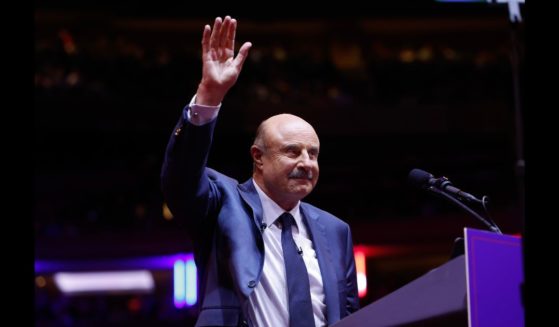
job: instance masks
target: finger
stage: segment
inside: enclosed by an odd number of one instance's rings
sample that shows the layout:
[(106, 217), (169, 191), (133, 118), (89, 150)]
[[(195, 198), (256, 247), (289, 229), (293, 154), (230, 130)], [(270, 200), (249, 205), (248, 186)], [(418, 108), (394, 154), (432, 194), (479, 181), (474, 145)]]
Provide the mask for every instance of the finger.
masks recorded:
[(237, 56), (234, 61), (234, 63), (238, 70), (241, 70), (243, 65), (245, 61), (248, 56), (249, 51), (252, 46), (252, 42), (245, 42), (241, 47)]
[(231, 19), (231, 23), (229, 28), (228, 31), (227, 42), (226, 47), (232, 51), (234, 51), (235, 42), (236, 32), (237, 22), (235, 19)]
[(227, 47), (227, 43), (228, 31), (231, 24), (231, 18), (230, 16), (226, 16), (221, 27), (220, 33), (220, 37), (219, 46), (221, 50), (225, 50), (226, 49), (223, 49)]
[(209, 50), (210, 41), (210, 37), (211, 29), (209, 25), (205, 25), (204, 28), (202, 39), (202, 54), (203, 56), (207, 54)]
[(210, 42), (210, 48), (214, 49), (219, 46), (219, 34), (221, 29), (222, 23), (222, 21), (221, 17), (216, 17), (213, 28), (211, 33)]

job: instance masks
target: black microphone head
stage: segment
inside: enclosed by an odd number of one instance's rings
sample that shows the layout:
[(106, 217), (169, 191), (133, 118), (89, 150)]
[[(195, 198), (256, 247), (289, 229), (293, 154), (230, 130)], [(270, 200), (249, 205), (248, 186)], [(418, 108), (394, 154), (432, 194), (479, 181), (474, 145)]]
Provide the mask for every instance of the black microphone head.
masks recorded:
[(430, 185), (430, 181), (433, 177), (433, 175), (427, 172), (420, 169), (415, 168), (410, 171), (410, 172), (408, 176), (408, 181), (409, 179), (410, 183), (417, 187), (421, 188), (425, 188), (429, 186)]

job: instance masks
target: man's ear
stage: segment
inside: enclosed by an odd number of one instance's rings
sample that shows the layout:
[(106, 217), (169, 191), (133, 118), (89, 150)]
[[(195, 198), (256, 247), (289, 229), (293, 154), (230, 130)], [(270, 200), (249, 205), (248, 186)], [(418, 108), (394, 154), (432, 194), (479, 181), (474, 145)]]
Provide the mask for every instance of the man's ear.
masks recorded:
[(261, 168), (263, 164), (262, 160), (263, 152), (257, 145), (252, 145), (250, 150), (253, 161), (256, 166), (256, 167)]

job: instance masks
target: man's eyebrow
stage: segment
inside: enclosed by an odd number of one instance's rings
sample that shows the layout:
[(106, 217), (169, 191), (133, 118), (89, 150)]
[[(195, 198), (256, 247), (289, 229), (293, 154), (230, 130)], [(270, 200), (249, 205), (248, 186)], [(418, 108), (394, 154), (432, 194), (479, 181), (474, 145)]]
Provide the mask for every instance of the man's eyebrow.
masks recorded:
[(300, 144), (296, 143), (289, 143), (284, 145), (281, 147), (285, 149), (296, 148), (300, 148), (301, 146)]

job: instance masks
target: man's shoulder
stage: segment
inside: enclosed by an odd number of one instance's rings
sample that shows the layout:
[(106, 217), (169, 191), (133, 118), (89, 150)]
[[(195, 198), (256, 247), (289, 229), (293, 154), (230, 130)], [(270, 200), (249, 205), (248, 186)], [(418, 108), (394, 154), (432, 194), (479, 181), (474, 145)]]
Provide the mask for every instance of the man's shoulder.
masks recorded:
[(313, 215), (318, 216), (321, 221), (325, 223), (345, 228), (347, 228), (350, 226), (346, 222), (329, 212), (319, 208), (311, 204), (305, 202), (301, 202), (301, 207), (304, 211), (312, 216)]
[(235, 186), (239, 184), (238, 180), (237, 180), (218, 171), (214, 169), (207, 167), (206, 170), (208, 176), (212, 181), (217, 182), (228, 184)]

